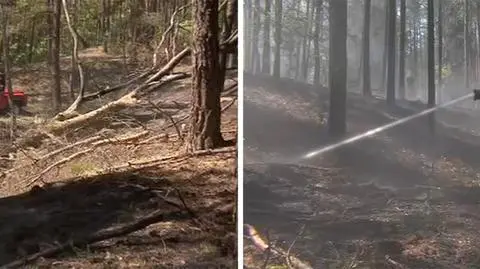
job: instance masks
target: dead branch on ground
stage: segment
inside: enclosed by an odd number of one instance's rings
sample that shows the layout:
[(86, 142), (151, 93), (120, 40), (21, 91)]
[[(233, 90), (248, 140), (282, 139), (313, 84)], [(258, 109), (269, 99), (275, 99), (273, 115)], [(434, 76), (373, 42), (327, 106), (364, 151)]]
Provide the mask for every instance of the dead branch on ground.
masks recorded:
[(94, 136), (88, 138), (66, 146), (62, 148), (56, 150), (44, 155), (39, 158), (32, 159), (32, 162), (24, 165), (18, 166), (16, 166), (0, 174), (0, 176), (5, 176), (14, 172), (18, 170), (34, 164), (39, 162), (40, 161), (48, 159), (54, 157), (54, 156), (66, 151), (75, 147), (84, 145), (93, 142), (102, 138), (101, 136)]
[(154, 167), (172, 162), (188, 160), (192, 157), (197, 157), (218, 154), (222, 154), (233, 153), (237, 151), (236, 147), (225, 147), (227, 148), (222, 148), (210, 150), (204, 150), (198, 151), (191, 153), (179, 153), (167, 156), (156, 156), (151, 159), (131, 161), (108, 169), (105, 171), (98, 172), (101, 174), (110, 173), (114, 172), (115, 173), (130, 171), (128, 172), (133, 172)]
[(47, 167), (39, 173), (34, 177), (28, 180), (26, 187), (28, 187), (35, 183), (39, 180), (48, 172), (54, 168), (74, 159), (84, 155), (93, 151), (97, 148), (104, 145), (110, 144), (119, 143), (135, 140), (140, 138), (149, 134), (149, 131), (145, 131), (132, 135), (122, 136), (111, 138), (109, 138), (98, 141), (92, 143), (92, 147), (86, 149), (75, 153), (52, 164)]
[(151, 68), (137, 76), (131, 79), (126, 82), (112, 86), (108, 86), (103, 89), (96, 92), (85, 95), (83, 99), (85, 101), (89, 101), (97, 99), (102, 96), (112, 92), (124, 89), (145, 78), (152, 74), (153, 74), (155, 69)]
[(385, 261), (389, 264), (395, 267), (395, 268), (404, 269), (408, 269), (408, 267), (392, 259), (389, 255), (385, 255)]
[[(178, 124), (190, 118), (190, 114), (187, 114), (174, 122), (174, 123), (170, 123), (169, 125), (165, 126), (161, 129), (163, 131), (169, 128), (174, 126), (174, 124)], [(146, 144), (150, 142), (159, 138), (162, 138), (166, 136), (165, 134), (160, 134), (151, 137), (139, 143), (140, 144)], [(237, 97), (235, 97), (226, 105), (221, 109), (221, 112), (223, 112), (230, 108), (237, 100)]]
[(181, 140), (183, 143), (184, 141), (184, 139), (182, 134), (179, 128), (174, 120), (172, 116), (165, 112), (158, 106), (149, 100), (149, 103), (159, 112), (164, 116), (165, 116), (169, 119), (171, 123), (174, 127), (176, 131), (178, 136)]
[(279, 248), (273, 248), (263, 240), (257, 230), (251, 225), (246, 224), (244, 225), (248, 230), (249, 238), (254, 244), (258, 248), (263, 251), (270, 250), (271, 254), (287, 259), (289, 256), (290, 264), (291, 268), (300, 269), (313, 269), (313, 267), (307, 263), (295, 257), (290, 255), (290, 253)]
[(167, 213), (166, 214), (164, 209), (155, 211), (144, 217), (123, 226), (101, 230), (85, 238), (73, 240), (44, 250), (33, 254), (5, 265), (1, 268), (6, 269), (22, 267), (29, 263), (33, 262), (40, 258), (50, 258), (62, 252), (73, 248), (74, 247), (84, 247), (87, 245), (113, 238), (126, 235), (143, 229), (155, 223), (182, 219), (188, 219), (191, 217), (190, 213), (185, 213), (176, 211)]

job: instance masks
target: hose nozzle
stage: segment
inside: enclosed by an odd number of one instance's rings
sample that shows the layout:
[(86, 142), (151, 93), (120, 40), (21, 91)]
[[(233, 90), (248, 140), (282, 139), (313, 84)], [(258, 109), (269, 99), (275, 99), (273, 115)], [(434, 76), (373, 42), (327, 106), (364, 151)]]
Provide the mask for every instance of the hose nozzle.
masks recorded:
[(480, 100), (480, 89), (474, 89), (473, 92), (473, 100), (475, 101)]

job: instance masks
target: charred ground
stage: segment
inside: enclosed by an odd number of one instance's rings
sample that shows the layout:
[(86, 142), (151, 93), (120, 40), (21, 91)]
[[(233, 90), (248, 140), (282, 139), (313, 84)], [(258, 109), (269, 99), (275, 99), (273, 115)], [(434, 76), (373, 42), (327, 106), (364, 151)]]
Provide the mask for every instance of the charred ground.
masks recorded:
[[(300, 163), (283, 163), (334, 141), (326, 136), (324, 120), (328, 106), (328, 91), (288, 80), (276, 81), (267, 77), (251, 76), (246, 74), (245, 81), (245, 222), (252, 225), (263, 235), (263, 239), (309, 263), (314, 268), (448, 268), (475, 268), (480, 258), (478, 230), (480, 226), (480, 215), (477, 211), (480, 199), (479, 158), (480, 142), (478, 138), (480, 111), (461, 109), (444, 109), (436, 113), (438, 123), (435, 137), (428, 132), (427, 118), (421, 118), (329, 153)], [(387, 109), (382, 99), (365, 99), (354, 93), (348, 93), (348, 128), (350, 134), (356, 134), (425, 109), (422, 103), (402, 102), (394, 109)], [(267, 256), (246, 240), (246, 265), (254, 269), (263, 265)], [(270, 258), (270, 264), (286, 265), (285, 259)]]

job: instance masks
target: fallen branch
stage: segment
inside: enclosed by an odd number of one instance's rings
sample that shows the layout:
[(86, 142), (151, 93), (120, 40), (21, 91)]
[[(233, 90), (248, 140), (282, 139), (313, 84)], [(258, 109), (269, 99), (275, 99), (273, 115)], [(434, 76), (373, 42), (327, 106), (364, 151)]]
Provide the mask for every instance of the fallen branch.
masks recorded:
[(174, 126), (177, 133), (177, 134), (183, 143), (184, 141), (184, 139), (182, 134), (179, 128), (174, 120), (172, 116), (165, 112), (158, 106), (152, 102), (150, 101), (149, 100), (150, 105), (151, 105), (159, 112), (164, 116), (168, 118), (173, 126)]
[(385, 258), (386, 262), (396, 267), (396, 268), (403, 269), (408, 269), (408, 267), (392, 259), (389, 255), (385, 255)]
[[(48, 132), (58, 135), (64, 133), (68, 129), (79, 128), (77, 127), (88, 125), (102, 117), (110, 113), (114, 113), (126, 108), (134, 106), (140, 101), (137, 99), (137, 95), (141, 88), (137, 88), (137, 89), (124, 96), (97, 109), (89, 112), (64, 121), (54, 121), (47, 126)], [(181, 73), (173, 76), (166, 77), (162, 82), (162, 86), (168, 83), (176, 80), (183, 77)]]
[(252, 225), (244, 224), (248, 231), (249, 237), (256, 247), (263, 251), (270, 251), (270, 253), (285, 259), (289, 259), (291, 268), (302, 269), (313, 269), (313, 267), (305, 262), (304, 262), (297, 258), (292, 256), (287, 252), (278, 248), (273, 248), (262, 239), (260, 235)]
[(150, 168), (178, 160), (187, 159), (192, 157), (196, 157), (216, 154), (231, 153), (236, 152), (236, 147), (225, 147), (227, 148), (222, 148), (210, 150), (204, 150), (198, 151), (191, 153), (183, 153), (171, 155), (169, 156), (155, 157), (151, 159), (144, 160), (140, 160), (133, 162), (128, 162), (112, 168), (107, 169), (107, 170), (99, 173), (104, 173), (121, 172), (127, 170), (133, 172), (144, 169)]
[(6, 269), (22, 267), (29, 263), (31, 263), (40, 258), (50, 258), (64, 251), (77, 247), (84, 247), (90, 244), (125, 235), (141, 230), (155, 223), (176, 220), (186, 220), (191, 218), (190, 213), (174, 212), (165, 213), (163, 208), (154, 212), (129, 224), (114, 228), (99, 231), (83, 239), (78, 239), (53, 247), (47, 249), (36, 253), (2, 266), (1, 269)]
[[(145, 144), (150, 142), (151, 141), (156, 139), (165, 137), (165, 134), (158, 134), (160, 135), (153, 136), (139, 143), (141, 144)], [(233, 105), (237, 99), (235, 96), (226, 106), (225, 106), (221, 109), (221, 113), (225, 111)], [(174, 123), (178, 125), (181, 122), (190, 118), (190, 114), (188, 114), (175, 121), (176, 122)], [(171, 122), (169, 125), (162, 127), (161, 131), (163, 131), (175, 125)]]
[(221, 112), (223, 112), (227, 110), (229, 108), (236, 102), (237, 98), (238, 97), (234, 97), (226, 106), (221, 109)]
[(39, 158), (35, 159), (32, 160), (32, 163), (14, 167), (2, 173), (1, 176), (4, 176), (33, 164), (38, 163), (38, 162), (43, 160), (48, 159), (63, 152), (75, 147), (91, 143), (102, 138), (101, 136), (93, 136), (95, 137), (90, 137), (88, 138), (66, 146), (62, 148), (56, 150), (44, 155)]
[(42, 178), (45, 174), (51, 170), (56, 167), (72, 160), (93, 151), (100, 146), (113, 143), (125, 142), (137, 139), (146, 135), (150, 132), (148, 131), (143, 131), (143, 132), (132, 135), (122, 137), (110, 138), (94, 142), (90, 148), (77, 152), (50, 165), (43, 170), (34, 177), (28, 180), (26, 187), (30, 187), (31, 185), (35, 183)]
[(238, 86), (237, 82), (236, 82), (231, 85), (225, 88), (222, 93), (222, 96), (225, 96), (234, 95), (234, 93), (238, 93)]
[(127, 88), (129, 86), (145, 78), (150, 75), (154, 72), (154, 68), (152, 68), (135, 77), (124, 83), (119, 84), (112, 87), (108, 86), (101, 90), (94, 93), (86, 94), (83, 98), (84, 101), (90, 101), (98, 98), (109, 93)]

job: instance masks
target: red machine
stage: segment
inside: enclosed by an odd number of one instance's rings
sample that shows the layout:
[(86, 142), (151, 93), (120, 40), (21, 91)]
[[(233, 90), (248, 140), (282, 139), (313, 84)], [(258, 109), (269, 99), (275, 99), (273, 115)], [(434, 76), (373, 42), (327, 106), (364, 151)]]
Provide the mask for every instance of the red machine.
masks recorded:
[[(22, 91), (18, 89), (14, 89), (12, 98), (13, 108), (14, 109), (16, 114), (19, 114), (23, 108), (27, 105), (27, 95)], [(5, 111), (9, 110), (9, 100), (8, 102), (9, 93), (7, 88), (5, 88), (3, 92), (4, 93), (0, 95), (0, 113), (4, 113)]]
[[(12, 101), (13, 105), (13, 109), (15, 110), (16, 114), (19, 114), (23, 108), (27, 105), (27, 95), (22, 91), (18, 89), (13, 89), (13, 96), (11, 96)], [(0, 90), (2, 90), (3, 94), (0, 94), (0, 113), (3, 113), (10, 109), (9, 106), (9, 94), (8, 90), (5, 86), (5, 77), (4, 73), (0, 70)]]

